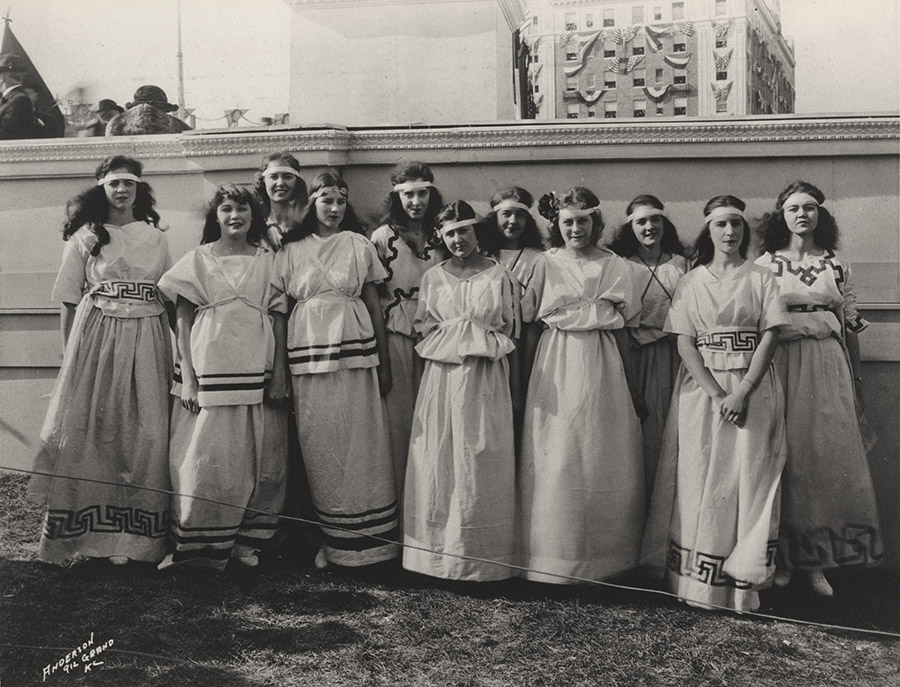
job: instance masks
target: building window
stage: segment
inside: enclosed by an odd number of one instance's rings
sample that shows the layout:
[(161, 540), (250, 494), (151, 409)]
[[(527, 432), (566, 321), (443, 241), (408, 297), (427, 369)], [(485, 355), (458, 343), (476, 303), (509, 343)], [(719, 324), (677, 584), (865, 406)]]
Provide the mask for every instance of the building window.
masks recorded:
[(656, 114), (659, 115), (663, 115), (664, 113), (664, 107), (661, 105), (657, 105), (656, 108)]
[(539, 93), (540, 89), (539, 84), (534, 84), (533, 92), (535, 93)]
[(717, 71), (716, 74), (716, 80), (719, 81), (724, 81), (728, 79), (728, 76), (727, 71)]
[(672, 20), (679, 20), (684, 19), (684, 2), (672, 2)]
[(633, 55), (644, 55), (645, 51), (645, 50), (644, 46), (633, 46)]
[(605, 89), (616, 89), (616, 81), (615, 77), (606, 77), (604, 84)]
[(593, 15), (594, 14), (586, 14), (585, 19), (586, 26), (589, 28), (594, 26)]
[(536, 53), (535, 52), (532, 56), (532, 62), (536, 63), (539, 62), (539, 55)]
[(568, 52), (567, 50), (566, 55), (566, 61), (576, 61), (578, 57), (577, 53), (575, 52)]
[(606, 102), (604, 105), (604, 118), (617, 118), (617, 103), (613, 101), (614, 102)]
[(727, 47), (727, 40), (723, 38), (721, 39), (716, 39), (715, 43), (715, 47), (718, 48), (723, 48)]
[(642, 69), (638, 69), (633, 71), (633, 87), (643, 87), (645, 84), (645, 74), (646, 70)]
[(726, 101), (716, 101), (716, 113), (726, 113), (728, 110)]
[(687, 98), (674, 98), (674, 115), (679, 116), (683, 116), (687, 114)]
[(726, 0), (715, 0), (715, 16), (720, 17), (726, 15), (727, 8), (727, 4)]
[(567, 31), (572, 31), (577, 30), (577, 21), (575, 13), (567, 13), (565, 16), (565, 27)]
[(533, 25), (538, 25), (538, 16), (535, 15), (533, 18), (533, 22), (532, 20)]
[(661, 21), (662, 19), (662, 7), (660, 6), (655, 6), (653, 12), (654, 17), (654, 21)]
[(673, 84), (686, 84), (686, 73), (682, 70), (678, 70), (674, 73), (673, 80)]
[(574, 119), (579, 118), (579, 104), (568, 104), (566, 114), (567, 118)]
[(589, 109), (587, 112), (588, 119), (589, 118), (594, 118), (596, 115), (595, 111)]
[(602, 17), (603, 27), (611, 27), (615, 26), (615, 17), (613, 9), (604, 9), (602, 12)]
[(634, 117), (646, 117), (646, 100), (635, 100), (634, 103)]
[(644, 24), (644, 6), (632, 6), (632, 24)]
[(616, 56), (616, 52), (615, 48), (610, 50), (604, 50), (604, 58), (615, 58)]
[(658, 83), (662, 81), (663, 79), (663, 69), (659, 68), (655, 69), (655, 81)]
[(686, 44), (684, 43), (674, 43), (673, 46), (673, 52), (677, 53), (681, 53), (686, 52)]
[(575, 92), (577, 89), (577, 79), (573, 78), (566, 78), (566, 92)]

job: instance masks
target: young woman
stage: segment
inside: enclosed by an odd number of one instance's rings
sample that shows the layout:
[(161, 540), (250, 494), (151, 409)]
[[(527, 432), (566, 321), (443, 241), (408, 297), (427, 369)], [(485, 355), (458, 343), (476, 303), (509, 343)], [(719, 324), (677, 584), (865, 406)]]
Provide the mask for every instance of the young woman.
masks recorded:
[(283, 235), (290, 230), (308, 201), (307, 187), (300, 175), (301, 166), (292, 154), (281, 150), (264, 157), (255, 179), (255, 187), (256, 193), (262, 204), (262, 211), (266, 219), (267, 226), (266, 239), (272, 249), (276, 251), (281, 248)]
[(641, 309), (631, 273), (624, 260), (597, 245), (603, 227), (598, 198), (586, 188), (574, 187), (556, 198), (542, 199), (541, 207), (551, 221), (551, 249), (537, 258), (522, 301), (523, 320), (543, 322), (546, 326), (538, 344), (525, 405), (519, 479), (519, 527), (521, 564), (529, 569), (528, 579), (554, 583), (569, 583), (568, 576), (597, 580), (610, 577), (636, 566), (644, 515), (644, 483), (639, 414), (644, 412), (631, 370), (628, 340), (624, 327), (635, 327)]
[(690, 269), (675, 227), (665, 214), (664, 204), (653, 195), (640, 195), (628, 204), (626, 223), (621, 225), (609, 246), (610, 250), (625, 258), (632, 271), (641, 301), (640, 325), (629, 330), (634, 369), (639, 390), (647, 406), (648, 415), (642, 422), (645, 480), (648, 499), (653, 487), (663, 431), (673, 391), (673, 385), (680, 361), (675, 346), (675, 337), (663, 331), (670, 304), (679, 280)]
[[(543, 241), (531, 210), (535, 200), (528, 191), (519, 187), (505, 187), (494, 193), (490, 201), (492, 210), (485, 219), (481, 250), (483, 254), (494, 257), (514, 275), (522, 292), (528, 283), (536, 260), (543, 250)], [(521, 336), (523, 350), (533, 352), (540, 334), (541, 324), (523, 321)], [(522, 356), (520, 360), (521, 387), (526, 390), (533, 361)]]
[(286, 355), (279, 355), (275, 363), (271, 394), (281, 398), (291, 377), (300, 447), (303, 455), (324, 543), (315, 563), (322, 568), (330, 562), (347, 566), (361, 566), (397, 557), (397, 545), (370, 538), (366, 535), (396, 540), (398, 535), (396, 499), (389, 439), (381, 398), (391, 389), (391, 368), (382, 313), (375, 283), (386, 276), (372, 244), (362, 234), (362, 229), (348, 201), (348, 186), (333, 169), (317, 174), (311, 186), (310, 201), (298, 224), (285, 235), (283, 249), (277, 254), (273, 271), (273, 297), (269, 308), (274, 312), (275, 337), (287, 342)]
[(664, 331), (675, 333), (682, 366), (669, 415), (641, 558), (660, 570), (665, 563), (668, 587), (680, 598), (698, 607), (724, 607), (746, 612), (759, 607), (758, 590), (771, 584), (777, 539), (779, 480), (785, 457), (783, 396), (771, 362), (776, 348), (776, 327), (786, 322), (772, 274), (744, 259), (751, 232), (743, 216), (744, 202), (732, 196), (716, 196), (704, 208), (705, 223), (697, 242), (697, 266), (679, 282)]
[(780, 328), (781, 345), (776, 353), (775, 364), (784, 388), (787, 418), (787, 462), (782, 478), (782, 505), (776, 586), (789, 584), (793, 570), (802, 571), (816, 594), (829, 597), (834, 593), (822, 570), (844, 565), (873, 565), (883, 557), (875, 499), (857, 413), (861, 376), (857, 335), (868, 324), (859, 317), (849, 268), (835, 256), (839, 231), (831, 214), (823, 205), (825, 195), (814, 185), (800, 181), (790, 184), (777, 198), (775, 212), (766, 216), (765, 253), (756, 263), (771, 270), (780, 286), (780, 297), (788, 312), (788, 324)]
[[(260, 246), (266, 226), (259, 203), (250, 190), (232, 185), (220, 186), (207, 210), (201, 245), (187, 254), (160, 279), (159, 287), (176, 305), (179, 359), (172, 394), (178, 397), (171, 416), (170, 471), (175, 496), (172, 502), (174, 551), (168, 554), (159, 568), (188, 563), (223, 570), (230, 557), (250, 566), (258, 564), (257, 553), (275, 534), (284, 498), (287, 451), (287, 415), (282, 405), (286, 397), (272, 398), (268, 386), (274, 358), (275, 342), (267, 308), (274, 254)], [(201, 499), (209, 499), (231, 504), (224, 506)]]
[[(47, 506), (40, 546), (40, 558), (51, 561), (83, 557), (107, 558), (117, 565), (134, 560), (158, 563), (165, 555), (169, 498), (163, 493), (136, 488), (131, 485), (163, 490), (169, 487), (167, 451), (169, 423), (167, 384), (173, 370), (166, 312), (155, 285), (168, 266), (168, 250), (149, 184), (141, 180), (142, 164), (121, 155), (105, 159), (96, 170), (96, 185), (70, 201), (63, 236), (66, 245), (52, 297), (61, 303), (61, 326), (65, 355), (41, 435), (43, 446), (36, 462), (36, 469), (60, 475), (53, 479), (37, 478), (31, 487)], [(81, 477), (113, 483), (104, 484), (77, 480)]]
[(418, 304), (418, 295), (422, 275), (441, 260), (442, 253), (434, 243), (434, 220), (443, 203), (431, 170), (421, 161), (398, 164), (391, 174), (392, 191), (386, 197), (383, 224), (372, 233), (372, 240), (387, 274), (380, 292), (390, 354), (393, 379), (391, 391), (385, 398), (387, 409), (393, 458), (395, 481), (398, 497), (402, 495), (414, 406), (422, 370), (422, 362), (414, 350), (416, 335), (413, 322)]
[(479, 254), (474, 227), (477, 222), (473, 209), (462, 200), (446, 206), (437, 217), (436, 227), (453, 257), (426, 272), (422, 280), (415, 326), (424, 338), (416, 347), (426, 364), (415, 409), (404, 500), (404, 542), (417, 548), (404, 548), (403, 566), (410, 570), (441, 578), (475, 581), (506, 579), (513, 576), (512, 568), (452, 556), (469, 556), (511, 565), (514, 557), (515, 464), (512, 419), (513, 397), (520, 395), (514, 341), (518, 323), (518, 289), (511, 274), (498, 263)]

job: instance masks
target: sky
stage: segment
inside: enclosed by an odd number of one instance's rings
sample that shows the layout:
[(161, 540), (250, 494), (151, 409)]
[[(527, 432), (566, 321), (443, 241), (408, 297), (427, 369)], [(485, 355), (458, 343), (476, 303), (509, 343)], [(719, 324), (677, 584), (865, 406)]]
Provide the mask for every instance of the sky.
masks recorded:
[[(154, 84), (164, 88), (171, 102), (177, 102), (177, 0), (6, 0), (14, 31), (51, 89), (62, 98), (94, 102), (109, 97), (124, 106), (140, 84)], [(198, 128), (224, 127), (224, 111), (235, 108), (246, 109), (244, 125), (288, 110), (291, 27), (291, 9), (284, 0), (182, 0), (182, 42), (186, 105), (196, 111)], [(863, 113), (900, 111), (900, 2), (892, 0), (781, 0), (783, 33), (795, 41), (797, 113)]]

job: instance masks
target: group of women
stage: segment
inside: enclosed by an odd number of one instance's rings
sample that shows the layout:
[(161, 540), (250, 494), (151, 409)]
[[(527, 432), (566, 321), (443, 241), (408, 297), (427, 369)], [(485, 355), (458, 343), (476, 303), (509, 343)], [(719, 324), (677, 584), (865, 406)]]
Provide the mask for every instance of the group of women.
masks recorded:
[[(39, 553), (47, 560), (93, 557), (223, 569), (230, 559), (251, 567), (277, 531), (283, 510), (310, 514), (320, 526), (317, 565), (364, 566), (399, 557), (406, 569), (441, 578), (478, 581), (515, 577), (555, 583), (609, 579), (640, 569), (664, 576), (671, 591), (692, 605), (754, 610), (760, 588), (788, 584), (799, 570), (819, 596), (834, 593), (822, 571), (841, 565), (872, 565), (883, 555), (860, 421), (858, 331), (862, 330), (849, 270), (835, 255), (837, 228), (819, 189), (802, 181), (785, 188), (765, 222), (765, 252), (755, 263), (746, 258), (750, 232), (740, 198), (717, 195), (703, 208), (703, 228), (690, 256), (658, 198), (641, 194), (628, 205), (626, 222), (601, 246), (604, 225), (599, 198), (580, 186), (539, 199), (515, 185), (496, 191), (484, 220), (463, 200), (444, 204), (430, 168), (421, 162), (401, 163), (391, 175), (382, 224), (368, 236), (350, 203), (350, 188), (335, 170), (322, 171), (306, 188), (298, 161), (286, 152), (265, 157), (255, 187), (222, 185), (208, 207), (200, 244), (172, 266), (140, 162), (119, 155), (97, 168), (97, 185), (71, 200), (63, 236), (66, 246), (53, 297), (62, 303), (63, 364), (44, 427), (34, 490), (48, 504)], [(173, 375), (166, 303), (176, 331), (177, 361)], [(547, 251), (534, 211), (550, 222)]]

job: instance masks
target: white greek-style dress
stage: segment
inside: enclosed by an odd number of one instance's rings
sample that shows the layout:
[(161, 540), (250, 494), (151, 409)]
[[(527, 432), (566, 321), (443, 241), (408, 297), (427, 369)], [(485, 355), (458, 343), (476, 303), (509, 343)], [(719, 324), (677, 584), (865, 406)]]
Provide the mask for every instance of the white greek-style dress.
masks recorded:
[[(172, 370), (172, 354), (167, 318), (155, 284), (168, 267), (168, 251), (164, 233), (146, 222), (138, 221), (123, 226), (105, 225), (111, 239), (95, 257), (90, 254), (98, 238), (84, 226), (66, 241), (62, 262), (53, 291), (53, 300), (78, 305), (58, 378), (41, 434), (42, 445), (34, 468), (61, 476), (52, 479), (37, 477), (32, 482), (31, 493), (47, 503), (39, 552), (42, 559), (52, 561), (81, 556), (104, 558), (123, 557), (138, 561), (159, 562), (166, 553), (169, 495), (137, 487), (168, 490), (169, 381)], [(66, 477), (100, 480), (111, 484), (86, 482)]]
[(515, 464), (511, 398), (507, 354), (513, 350), (518, 324), (518, 288), (511, 274), (498, 263), (468, 279), (460, 279), (439, 265), (426, 272), (421, 283), (415, 327), (425, 337), (415, 348), (426, 362), (415, 408), (405, 484), (404, 505), (404, 543), (417, 548), (404, 548), (403, 565), (406, 569), (441, 578), (475, 581), (507, 579), (515, 573), (507, 566), (455, 557), (467, 556), (509, 565), (514, 562), (515, 498)]
[[(681, 365), (668, 418), (642, 548), (641, 561), (657, 571), (666, 568), (667, 586), (679, 597), (695, 605), (724, 607), (746, 611), (759, 608), (758, 590), (770, 586), (774, 573), (778, 531), (780, 478), (786, 455), (783, 394), (773, 366), (769, 367), (748, 399), (745, 423), (740, 428), (722, 418), (715, 403)], [(726, 394), (735, 391), (746, 372), (763, 333), (786, 322), (772, 274), (748, 261), (737, 272), (720, 279), (702, 265), (681, 278), (663, 331), (694, 337), (703, 362)]]
[(622, 359), (612, 330), (637, 326), (641, 308), (630, 269), (624, 260), (605, 249), (600, 258), (584, 259), (568, 255), (563, 249), (553, 248), (538, 257), (522, 301), (523, 321), (543, 321), (547, 326), (539, 341), (525, 404), (520, 470), (518, 475), (520, 564), (528, 568), (527, 579), (560, 584), (571, 583), (564, 575), (599, 581), (636, 567), (644, 516), (645, 496), (640, 423), (634, 410)]
[(372, 321), (360, 296), (364, 283), (384, 280), (386, 275), (373, 245), (365, 237), (346, 230), (325, 238), (315, 234), (285, 245), (274, 260), (270, 309), (287, 314), (290, 301), (295, 302), (288, 321), (288, 361), (291, 368), (298, 437), (320, 526), (325, 554), (330, 562), (347, 566), (361, 566), (397, 557), (399, 547), (366, 536), (398, 540), (397, 503), (387, 422), (377, 380), (378, 355)]
[(518, 249), (499, 249), (498, 261), (514, 275), (523, 292), (531, 276), (535, 262), (543, 251), (530, 247), (525, 247)]
[(778, 564), (787, 569), (825, 569), (845, 565), (874, 565), (882, 559), (883, 551), (874, 492), (856, 408), (853, 379), (844, 343), (844, 331), (861, 332), (868, 324), (859, 317), (850, 270), (830, 251), (795, 262), (780, 252), (762, 255), (756, 263), (771, 270), (779, 285), (780, 297), (788, 313), (788, 323), (779, 329), (781, 342), (774, 361), (784, 389), (787, 424), (787, 461), (782, 480), (782, 504)]
[(374, 231), (371, 240), (387, 273), (381, 298), (387, 332), (392, 371), (392, 389), (385, 398), (393, 457), (395, 481), (398, 496), (402, 496), (409, 442), (417, 393), (420, 381), (421, 364), (415, 351), (416, 335), (414, 323), (422, 277), (427, 270), (440, 262), (440, 256), (428, 247), (421, 253), (416, 252), (391, 225), (385, 224)]
[(648, 415), (642, 422), (642, 429), (646, 492), (649, 499), (654, 482), (664, 428), (670, 406), (674, 383), (680, 363), (674, 336), (663, 331), (670, 304), (679, 281), (689, 269), (689, 261), (682, 256), (674, 255), (667, 262), (651, 266), (636, 255), (625, 259), (632, 271), (641, 302), (640, 322), (638, 327), (629, 329), (632, 346), (632, 361), (638, 388), (647, 406)]
[(248, 556), (262, 549), (275, 534), (285, 495), (287, 448), (287, 410), (269, 407), (263, 403), (264, 389), (273, 372), (274, 340), (268, 306), (274, 254), (260, 247), (256, 255), (215, 256), (211, 243), (194, 248), (160, 279), (159, 288), (173, 302), (180, 296), (197, 307), (190, 338), (192, 364), (199, 383), (199, 414), (181, 406), (181, 367), (177, 364), (171, 393), (174, 398), (170, 447), (170, 474), (175, 495), (172, 500), (172, 536), (175, 550), (167, 555), (160, 568), (189, 563), (224, 570), (230, 556)]

